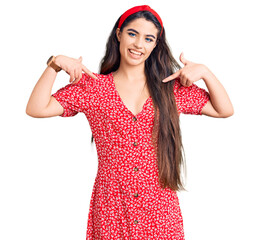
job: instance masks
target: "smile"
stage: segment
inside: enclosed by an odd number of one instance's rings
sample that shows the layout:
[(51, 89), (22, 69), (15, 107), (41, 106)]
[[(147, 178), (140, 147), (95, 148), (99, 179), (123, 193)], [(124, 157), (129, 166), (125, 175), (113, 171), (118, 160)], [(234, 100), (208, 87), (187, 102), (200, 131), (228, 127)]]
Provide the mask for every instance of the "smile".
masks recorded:
[(128, 53), (129, 52), (131, 57), (135, 59), (138, 59), (142, 57), (143, 53), (135, 51), (136, 50), (128, 49)]
[(140, 56), (144, 53), (138, 52), (134, 50), (129, 49), (129, 51), (132, 55), (133, 54), (137, 56)]

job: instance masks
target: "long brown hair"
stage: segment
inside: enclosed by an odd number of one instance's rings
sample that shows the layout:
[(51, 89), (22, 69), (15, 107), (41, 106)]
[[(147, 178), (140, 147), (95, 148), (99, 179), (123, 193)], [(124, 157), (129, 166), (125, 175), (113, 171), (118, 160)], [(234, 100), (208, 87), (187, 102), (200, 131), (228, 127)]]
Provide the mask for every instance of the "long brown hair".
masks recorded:
[[(182, 170), (185, 170), (184, 153), (182, 143), (178, 112), (173, 92), (174, 80), (162, 84), (161, 80), (172, 74), (181, 68), (173, 56), (167, 43), (164, 28), (161, 37), (159, 34), (161, 31), (161, 25), (153, 14), (148, 11), (142, 11), (131, 15), (126, 19), (120, 29), (120, 31), (133, 20), (139, 18), (143, 18), (154, 23), (158, 30), (157, 44), (148, 58), (145, 62), (145, 73), (149, 92), (152, 98), (155, 112), (154, 124), (152, 134), (153, 146), (155, 147), (157, 154), (157, 161), (159, 173), (159, 182), (162, 188), (168, 187), (175, 191), (185, 190), (182, 175)], [(105, 75), (115, 71), (119, 68), (120, 62), (119, 42), (116, 36), (116, 31), (120, 17), (115, 24), (111, 32), (107, 42), (105, 55), (101, 61), (99, 73)], [(90, 142), (93, 143), (93, 134)]]

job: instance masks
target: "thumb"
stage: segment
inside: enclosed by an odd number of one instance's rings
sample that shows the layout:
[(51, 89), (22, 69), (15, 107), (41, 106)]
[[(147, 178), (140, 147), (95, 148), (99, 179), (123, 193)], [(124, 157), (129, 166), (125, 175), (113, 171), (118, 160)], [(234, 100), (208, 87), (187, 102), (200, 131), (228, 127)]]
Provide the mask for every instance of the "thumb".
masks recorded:
[(185, 58), (184, 57), (183, 51), (180, 56), (180, 61), (185, 65), (189, 63), (191, 61), (189, 61)]
[(82, 56), (80, 56), (79, 59), (80, 62), (82, 62)]

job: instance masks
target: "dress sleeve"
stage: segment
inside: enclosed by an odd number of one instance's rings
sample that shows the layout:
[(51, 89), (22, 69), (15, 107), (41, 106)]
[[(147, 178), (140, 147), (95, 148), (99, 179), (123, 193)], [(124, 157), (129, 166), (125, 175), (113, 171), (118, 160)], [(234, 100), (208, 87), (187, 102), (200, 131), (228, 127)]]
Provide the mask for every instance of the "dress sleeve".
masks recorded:
[(70, 117), (75, 115), (80, 112), (83, 112), (85, 108), (86, 108), (88, 103), (86, 99), (88, 99), (86, 97), (89, 91), (88, 91), (92, 84), (90, 84), (94, 82), (90, 80), (90, 79), (94, 80), (85, 73), (83, 75), (82, 73), (82, 78), (76, 83), (75, 84), (71, 83), (61, 88), (51, 95), (61, 104), (64, 109), (64, 113), (58, 116), (65, 117)]
[(201, 111), (210, 98), (210, 96), (208, 92), (204, 89), (199, 87), (193, 83), (191, 86), (187, 87), (183, 86), (180, 82), (179, 79), (176, 79), (174, 85), (174, 93), (177, 106), (178, 110), (179, 113), (188, 114), (202, 115)]

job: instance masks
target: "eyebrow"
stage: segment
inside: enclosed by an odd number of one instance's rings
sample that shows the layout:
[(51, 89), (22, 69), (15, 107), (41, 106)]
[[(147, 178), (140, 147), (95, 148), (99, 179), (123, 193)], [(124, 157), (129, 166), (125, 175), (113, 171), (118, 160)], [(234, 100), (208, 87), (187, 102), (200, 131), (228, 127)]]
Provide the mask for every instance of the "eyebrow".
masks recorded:
[[(139, 32), (135, 30), (130, 28), (131, 29), (127, 29), (127, 31), (132, 31), (138, 34), (139, 34)], [(156, 39), (154, 35), (148, 34), (146, 36), (152, 37), (152, 38)]]

